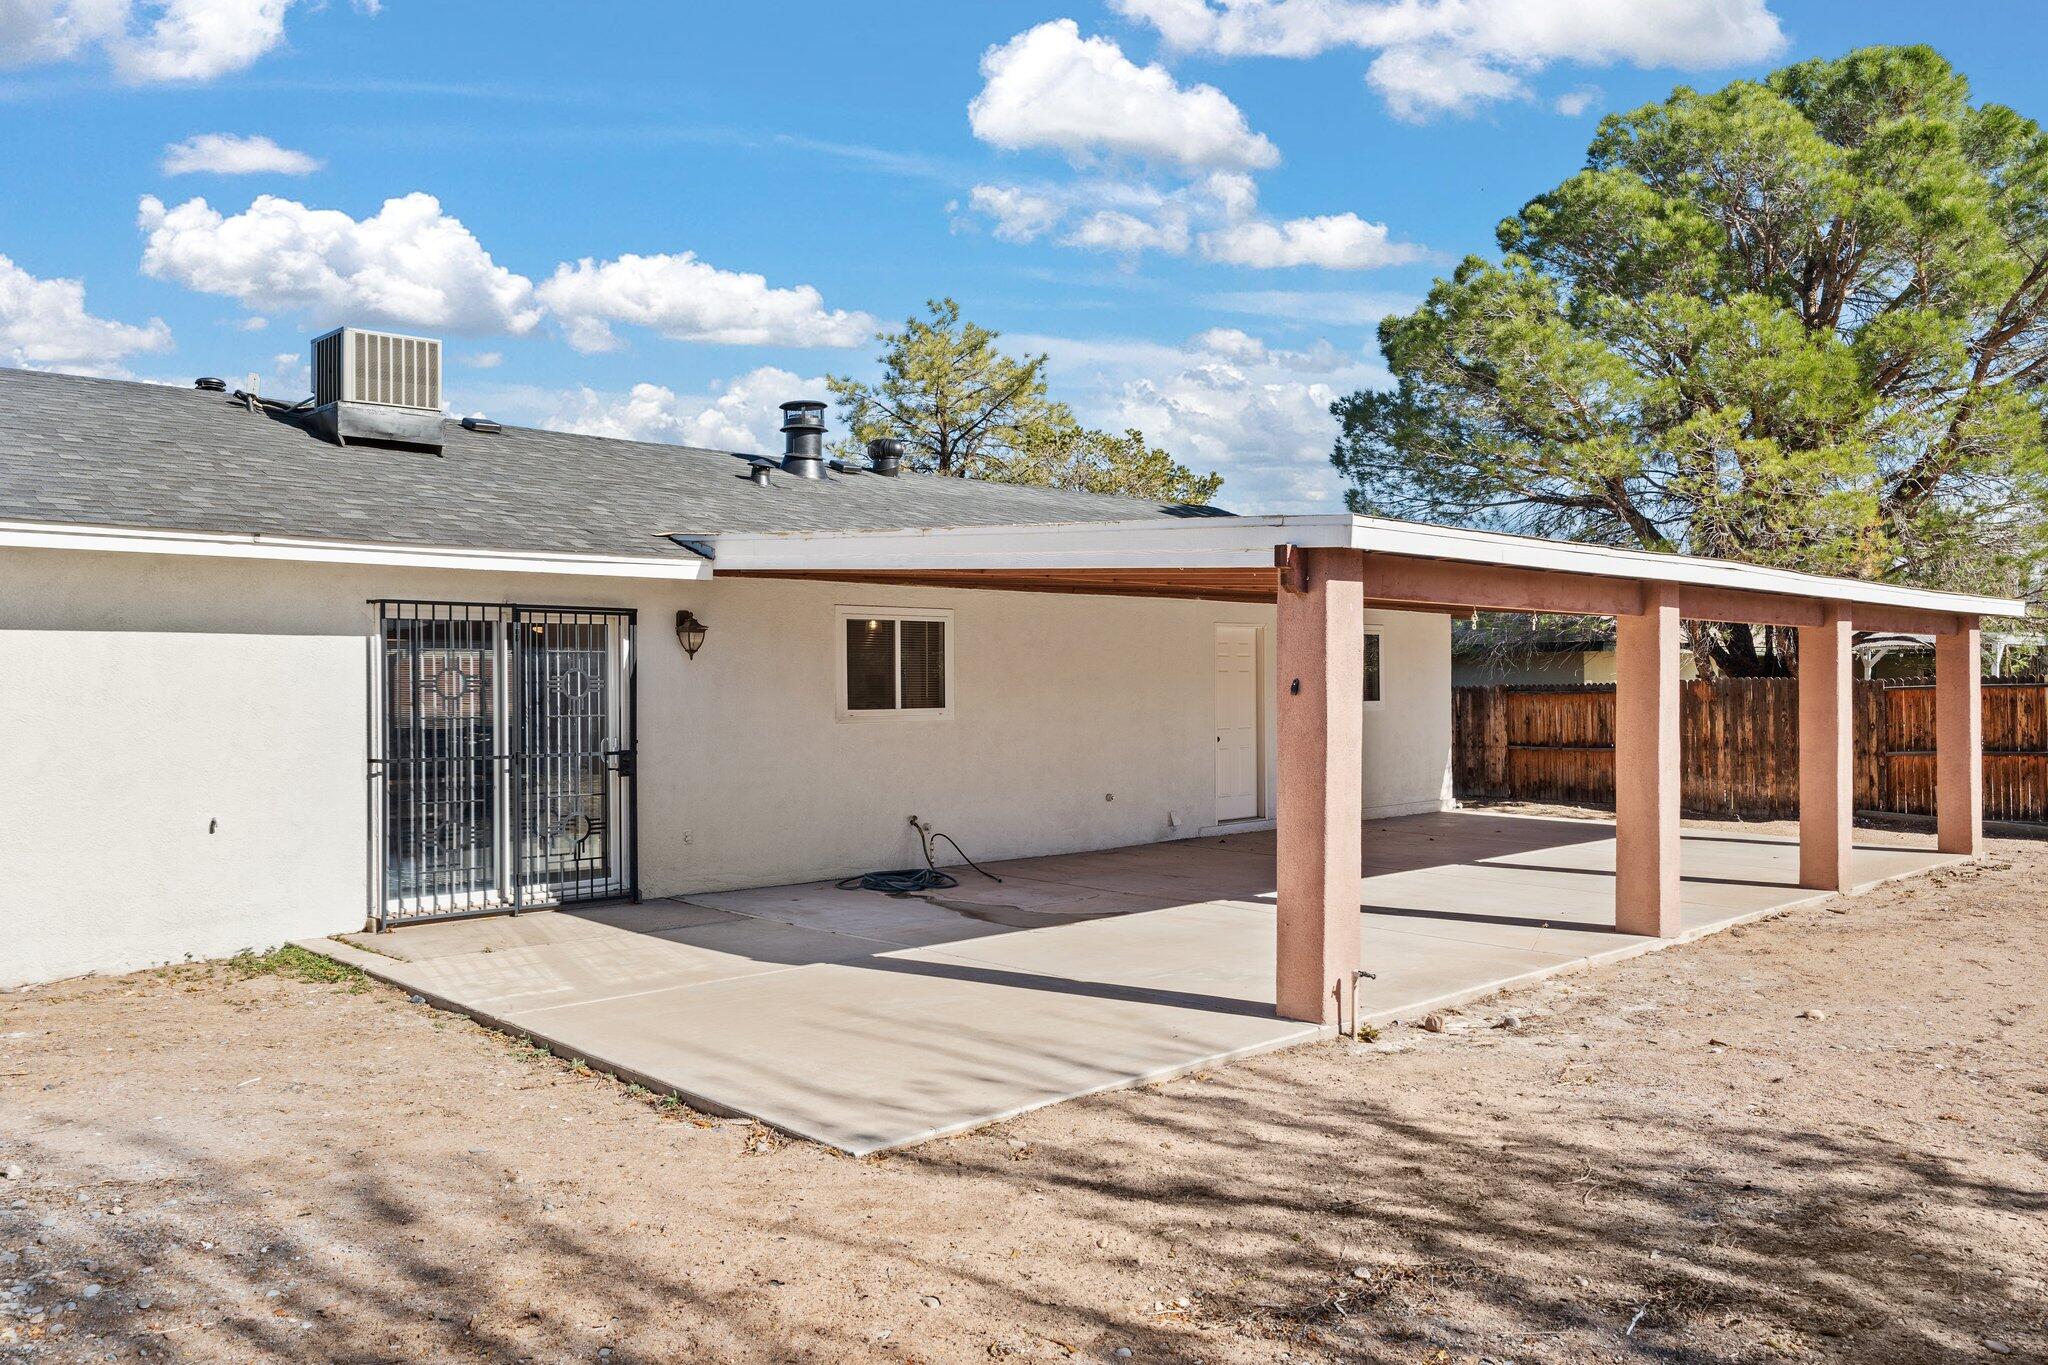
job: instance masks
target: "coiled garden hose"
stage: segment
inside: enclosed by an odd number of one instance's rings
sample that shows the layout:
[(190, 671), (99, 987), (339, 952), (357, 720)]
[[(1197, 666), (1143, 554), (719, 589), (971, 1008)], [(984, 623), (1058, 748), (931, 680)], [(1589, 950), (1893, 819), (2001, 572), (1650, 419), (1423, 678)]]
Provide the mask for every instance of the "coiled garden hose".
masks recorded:
[(943, 840), (952, 847), (964, 863), (986, 878), (999, 884), (1003, 879), (983, 869), (970, 858), (952, 836), (936, 831), (913, 815), (909, 821), (919, 832), (926, 867), (873, 872), (845, 879), (835, 884), (840, 889), (858, 889), (878, 892), (900, 898), (927, 891), (951, 888), (959, 885), (958, 879), (937, 869), (933, 855), (933, 845), (936, 840)]

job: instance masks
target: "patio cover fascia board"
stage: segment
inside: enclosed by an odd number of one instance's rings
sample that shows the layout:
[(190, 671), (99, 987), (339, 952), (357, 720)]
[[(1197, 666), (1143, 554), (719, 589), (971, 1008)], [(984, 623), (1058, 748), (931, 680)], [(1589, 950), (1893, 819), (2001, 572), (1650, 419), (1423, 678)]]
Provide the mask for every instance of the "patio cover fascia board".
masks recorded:
[(1718, 560), (1337, 514), (871, 531), (740, 533), (704, 537), (717, 576), (775, 576), (953, 586), (1052, 588), (1065, 581), (1070, 591), (1105, 593), (1125, 584), (1133, 594), (1269, 600), (1277, 587), (1275, 548), (1360, 550), (1381, 563), (1367, 594), (1375, 603), (1452, 611), (1485, 609), (1613, 614), (1637, 611), (1641, 584), (1670, 583), (1682, 588), (1688, 617), (1792, 625), (1815, 624), (1821, 603), (1850, 603), (1864, 627), (1952, 634), (1967, 617), (2025, 615), (2024, 602), (1826, 576)]

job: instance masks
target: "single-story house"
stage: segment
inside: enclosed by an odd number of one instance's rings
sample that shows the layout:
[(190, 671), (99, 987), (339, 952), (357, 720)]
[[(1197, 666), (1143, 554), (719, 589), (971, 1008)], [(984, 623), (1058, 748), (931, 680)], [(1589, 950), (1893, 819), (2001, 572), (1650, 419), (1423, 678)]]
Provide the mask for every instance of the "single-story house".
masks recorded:
[[(1612, 620), (1594, 617), (1575, 618), (1559, 623), (1517, 624), (1515, 618), (1494, 616), (1454, 622), (1452, 640), (1453, 686), (1570, 686), (1612, 684), (1616, 679), (1616, 631)], [(1689, 651), (1681, 656), (1681, 676), (1689, 681), (1698, 677), (1697, 661)]]
[(1277, 1010), (1289, 1019), (1334, 1019), (1354, 981), (1361, 819), (1447, 806), (1452, 619), (1477, 610), (1597, 613), (1619, 619), (1619, 923), (1668, 933), (1676, 907), (1678, 619), (1682, 615), (1777, 622), (1807, 631), (1805, 884), (1847, 887), (1849, 629), (1908, 630), (1937, 636), (1943, 694), (1941, 846), (1976, 850), (1977, 618), (2021, 611), (2016, 602), (1351, 516), (1255, 516), (900, 472), (886, 442), (857, 468), (823, 458), (823, 405), (792, 396), (779, 460), (443, 419), (437, 342), (344, 330), (314, 343), (315, 397), (287, 406), (201, 379), (193, 389), (0, 370), (0, 787), (12, 793), (0, 866), (8, 907), (0, 985), (109, 971), (418, 919), (792, 882), (916, 864), (921, 816), (979, 860), (1095, 849), (1278, 823)]
[(1481, 618), (1453, 623), (1453, 686), (1530, 685), (1583, 685), (1613, 682), (1615, 642), (1612, 624), (1599, 618), (1578, 618), (1559, 624), (1520, 623), (1513, 618)]

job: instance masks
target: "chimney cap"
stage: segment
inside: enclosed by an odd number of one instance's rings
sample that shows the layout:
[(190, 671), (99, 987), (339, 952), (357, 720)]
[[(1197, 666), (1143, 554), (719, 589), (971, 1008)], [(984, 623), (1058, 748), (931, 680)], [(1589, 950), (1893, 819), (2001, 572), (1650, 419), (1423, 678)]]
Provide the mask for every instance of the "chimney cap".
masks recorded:
[(782, 430), (786, 432), (794, 428), (822, 430), (824, 425), (823, 417), (826, 404), (818, 400), (793, 400), (779, 404), (780, 410), (785, 414)]

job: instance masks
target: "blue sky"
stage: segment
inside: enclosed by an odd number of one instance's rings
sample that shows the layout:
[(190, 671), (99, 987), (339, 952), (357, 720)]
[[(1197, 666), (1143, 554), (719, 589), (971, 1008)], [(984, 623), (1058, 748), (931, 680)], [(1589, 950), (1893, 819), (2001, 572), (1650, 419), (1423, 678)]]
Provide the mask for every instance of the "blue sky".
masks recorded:
[(1978, 97), (2048, 114), (2036, 56), (2048, 19), (2023, 0), (1945, 8), (1880, 0), (1277, 0), (758, 6), (438, 0), (0, 0), (0, 104), (7, 188), (0, 207), (0, 362), (167, 381), (258, 373), (265, 393), (302, 395), (307, 338), (338, 322), (389, 326), (448, 339), (447, 394), (460, 412), (651, 439), (765, 449), (779, 399), (821, 394), (819, 376), (872, 369), (871, 331), (946, 293), (1017, 347), (1049, 353), (1054, 391), (1097, 425), (1138, 425), (1188, 463), (1226, 473), (1225, 504), (1257, 511), (1336, 508), (1329, 398), (1382, 379), (1372, 326), (1468, 251), (1489, 251), (1497, 219), (1575, 170), (1601, 113), (1873, 42), (1931, 41), (1972, 78)]

